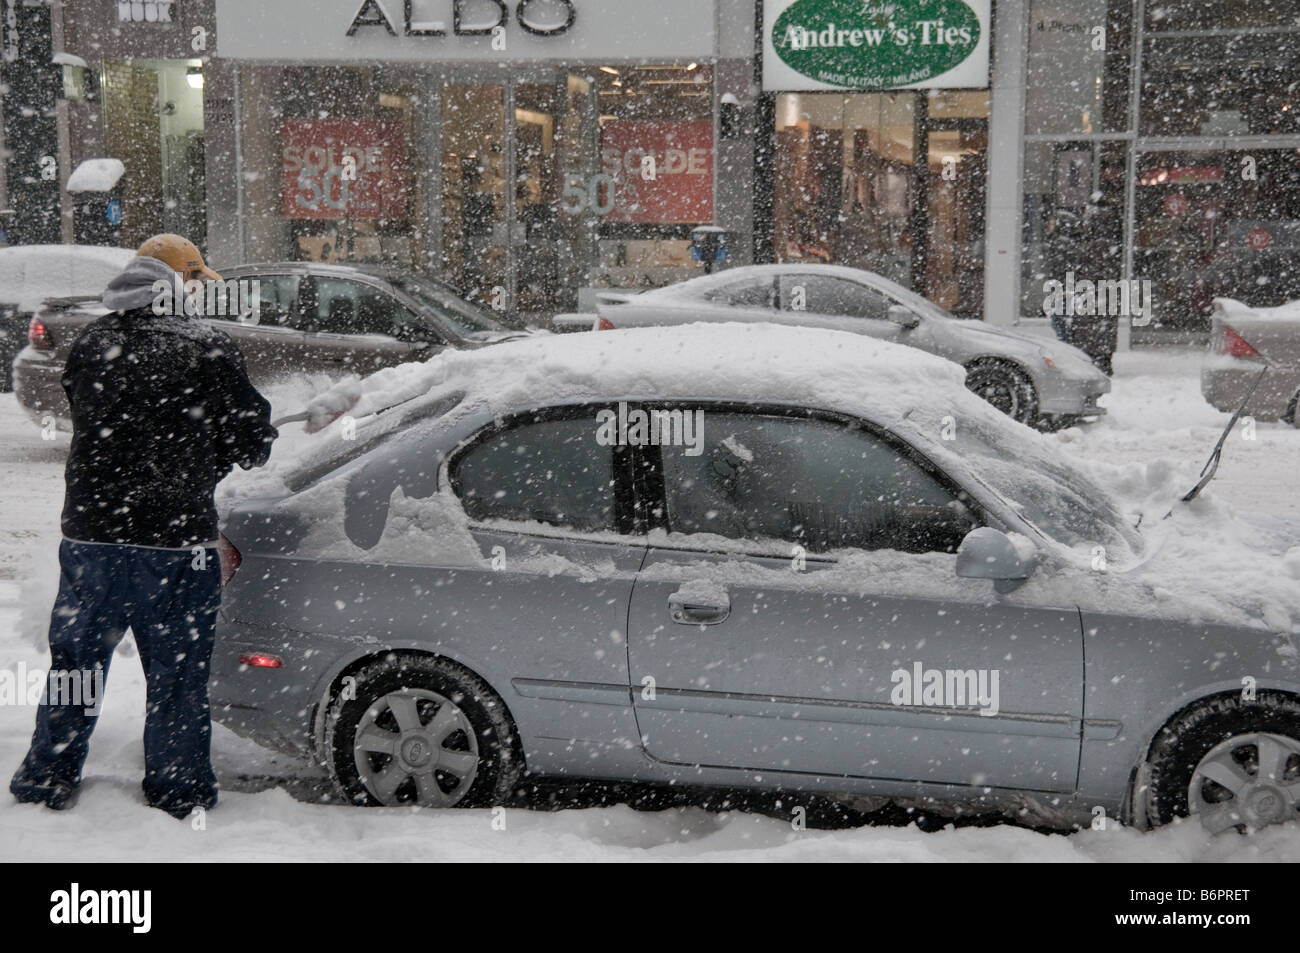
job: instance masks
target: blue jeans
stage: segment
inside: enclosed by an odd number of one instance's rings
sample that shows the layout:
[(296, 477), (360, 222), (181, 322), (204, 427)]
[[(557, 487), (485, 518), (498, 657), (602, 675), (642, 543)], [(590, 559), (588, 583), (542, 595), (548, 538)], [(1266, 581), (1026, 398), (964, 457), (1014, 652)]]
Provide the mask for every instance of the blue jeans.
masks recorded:
[[(61, 580), (49, 632), (52, 676), (77, 679), (80, 686), (104, 684), (115, 647), (129, 628), (133, 632), (147, 680), (147, 703), (144, 743), (146, 771), (143, 786), (148, 803), (182, 818), (195, 806), (209, 808), (216, 804), (217, 784), (210, 762), (210, 711), (207, 685), (220, 595), (220, 569), (215, 547), (196, 551), (65, 541), (60, 546)], [(54, 691), (56, 678), (49, 679), (37, 713), (31, 748), (9, 786), (14, 795), (39, 794), (57, 784), (78, 785), (102, 699), (88, 699), (83, 692)]]

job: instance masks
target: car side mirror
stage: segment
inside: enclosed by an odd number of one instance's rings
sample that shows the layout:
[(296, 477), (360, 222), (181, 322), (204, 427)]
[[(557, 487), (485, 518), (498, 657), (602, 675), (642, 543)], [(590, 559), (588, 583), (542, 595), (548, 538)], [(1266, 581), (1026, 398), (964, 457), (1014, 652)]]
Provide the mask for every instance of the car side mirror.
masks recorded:
[(1027, 541), (1018, 545), (1009, 535), (991, 527), (978, 527), (966, 535), (957, 551), (956, 572), (957, 577), (993, 580), (996, 591), (1005, 593), (1014, 590), (1033, 574), (1037, 563), (1036, 555)]
[(920, 317), (905, 306), (900, 304), (896, 304), (889, 307), (887, 313), (887, 319), (905, 330), (913, 329), (920, 324)]

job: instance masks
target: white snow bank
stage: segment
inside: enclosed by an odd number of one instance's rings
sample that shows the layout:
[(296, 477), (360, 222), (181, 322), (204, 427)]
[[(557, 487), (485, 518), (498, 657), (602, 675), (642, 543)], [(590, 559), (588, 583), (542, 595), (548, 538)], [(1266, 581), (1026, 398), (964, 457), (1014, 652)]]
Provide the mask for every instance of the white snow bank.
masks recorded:
[(95, 158), (84, 160), (76, 167), (69, 177), (66, 189), (69, 193), (88, 192), (107, 192), (113, 188), (125, 173), (124, 165), (121, 160), (114, 158)]
[(45, 298), (101, 295), (109, 281), (121, 271), (135, 254), (135, 250), (83, 245), (26, 245), (0, 249), (0, 303), (17, 304), (21, 310), (34, 311)]
[(1225, 320), (1245, 320), (1267, 322), (1300, 322), (1300, 300), (1286, 302), (1275, 307), (1253, 307), (1235, 299), (1221, 297), (1213, 299), (1213, 303)]

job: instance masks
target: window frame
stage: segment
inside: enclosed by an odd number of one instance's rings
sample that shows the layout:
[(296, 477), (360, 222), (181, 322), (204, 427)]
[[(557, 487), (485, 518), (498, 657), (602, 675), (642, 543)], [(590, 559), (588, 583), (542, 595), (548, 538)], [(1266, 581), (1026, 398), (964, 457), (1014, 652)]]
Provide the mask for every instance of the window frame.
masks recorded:
[[(488, 440), (507, 432), (525, 426), (559, 420), (587, 419), (591, 422), (593, 439), (597, 430), (596, 413), (618, 404), (617, 400), (595, 403), (551, 405), (523, 411), (517, 411), (495, 419), (459, 443), (448, 455), (444, 464), (445, 484), (455, 496), (471, 527), (500, 531), (503, 525), (525, 525), (520, 520), (496, 518), (489, 522), (471, 516), (463, 501), (459, 468), (469, 454)], [(626, 445), (612, 445), (606, 448), (611, 453), (611, 465), (614, 483), (613, 529), (589, 531), (567, 525), (549, 524), (557, 533), (580, 539), (588, 539), (610, 534), (635, 538), (638, 545), (644, 544), (647, 520), (638, 505), (640, 498), (634, 487), (635, 475), (634, 447)], [(530, 535), (527, 530), (519, 530), (522, 534)], [(628, 401), (629, 411), (635, 405)]]
[[(791, 272), (779, 275), (777, 297), (778, 311), (783, 314), (807, 314), (858, 321), (875, 321), (883, 324), (893, 324), (887, 317), (890, 305), (900, 303), (884, 291), (862, 282), (838, 275), (814, 274), (802, 274)], [(878, 296), (884, 304), (883, 310), (879, 316), (869, 316), (819, 311), (809, 307), (801, 311), (796, 311), (788, 307), (787, 290), (787, 281), (793, 284), (812, 281), (828, 281), (839, 282), (858, 289), (865, 293)]]
[[(792, 405), (725, 401), (678, 400), (642, 401), (639, 406), (647, 410), (704, 410), (707, 418), (709, 413), (792, 418), (836, 424), (879, 440), (895, 449), (954, 496), (965, 495), (964, 503), (979, 526), (1003, 527), (1003, 522), (986, 508), (976, 493), (963, 485), (911, 443), (886, 428), (850, 414)], [(634, 448), (645, 460), (644, 466), (638, 466), (638, 492), (645, 494), (641, 509), (645, 513), (647, 531), (659, 530), (665, 535), (671, 535), (665, 477), (660, 446)], [(701, 534), (678, 533), (670, 545), (656, 544), (661, 548), (733, 555), (737, 552), (758, 557), (787, 556), (793, 541), (724, 537), (736, 547), (723, 551), (704, 545), (690, 545), (688, 541)], [(808, 551), (807, 560), (834, 564), (838, 562), (833, 551)], [(866, 550), (859, 547), (847, 547), (854, 552), (893, 552), (903, 557), (925, 555), (896, 550)]]
[[(347, 338), (381, 335), (397, 340), (403, 340), (397, 329), (407, 326), (427, 327), (420, 313), (382, 284), (368, 279), (366, 275), (350, 275), (316, 274), (310, 272), (300, 280), (298, 296), (300, 323), (299, 330), (309, 334), (329, 334)], [(319, 314), (320, 301), (319, 284), (323, 281), (333, 281), (346, 282), (366, 291), (384, 297), (392, 306), (402, 308), (410, 314), (412, 320), (405, 322), (392, 322), (392, 333), (339, 331), (323, 326)], [(356, 300), (360, 300), (360, 289)]]
[[(752, 277), (742, 279), (711, 289), (702, 296), (703, 300), (714, 306), (744, 310), (763, 310), (777, 313), (781, 311), (777, 275), (764, 275), (757, 278)], [(765, 283), (767, 287), (767, 304), (762, 306), (735, 303), (733, 299), (734, 289), (743, 288), (760, 288)]]

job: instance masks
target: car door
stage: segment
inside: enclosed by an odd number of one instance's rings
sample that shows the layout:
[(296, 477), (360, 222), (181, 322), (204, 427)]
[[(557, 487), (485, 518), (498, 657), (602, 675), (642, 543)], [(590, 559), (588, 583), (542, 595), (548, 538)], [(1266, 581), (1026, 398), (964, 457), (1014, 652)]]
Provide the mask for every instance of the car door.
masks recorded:
[(634, 691), (635, 711), (647, 754), (664, 762), (945, 784), (982, 784), (1047, 791), (1070, 791), (1076, 782), (1082, 715), (1082, 635), (1077, 609), (1011, 607), (996, 600), (988, 585), (956, 577), (954, 551), (966, 532), (984, 520), (974, 502), (905, 444), (853, 422), (790, 412), (695, 406), (704, 437), (694, 446), (661, 445), (651, 451), (650, 509), (660, 521), (633, 592), (629, 625), (629, 670)]
[[(627, 612), (634, 580), (645, 553), (643, 526), (632, 510), (631, 453), (598, 440), (597, 408), (577, 405), (511, 416), (484, 430), (449, 459), (449, 482), (469, 519), (469, 531), (490, 568), (457, 572), (455, 592), (466, 621), (483, 631), (481, 643), (492, 647), (518, 696), (538, 715), (528, 721), (548, 725), (547, 738), (569, 752), (576, 742), (635, 750), (637, 741), (628, 685), (626, 641)], [(581, 755), (583, 770), (597, 770)]]
[(891, 341), (897, 341), (904, 332), (900, 325), (888, 319), (888, 308), (894, 302), (878, 290), (841, 277), (809, 273), (784, 273), (779, 276), (780, 309), (791, 323), (849, 331)]
[[(260, 384), (304, 370), (307, 358), (305, 333), (298, 327), (300, 276), (292, 274), (251, 274), (233, 273), (228, 282), (218, 283), (213, 296), (217, 318), (213, 318), (214, 326), (228, 334), (240, 349), (252, 380)], [(247, 291), (247, 298), (238, 302), (228, 302), (229, 282), (236, 282)]]
[(391, 294), (378, 286), (344, 277), (315, 275), (311, 277), (310, 296), (305, 305), (307, 355), (315, 370), (331, 372), (346, 371), (363, 374), (382, 368), (425, 358), (444, 344), (441, 338), (419, 321), (414, 313)]

